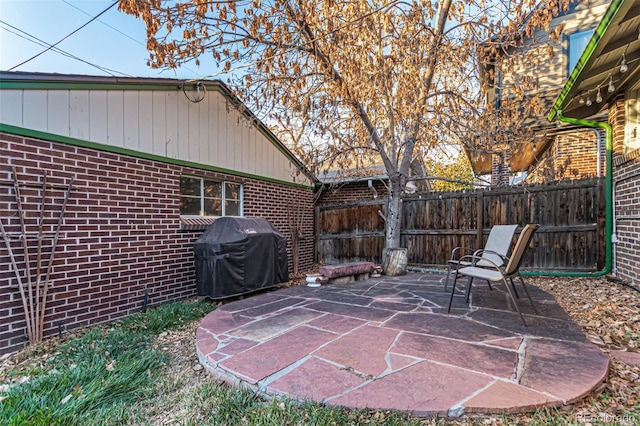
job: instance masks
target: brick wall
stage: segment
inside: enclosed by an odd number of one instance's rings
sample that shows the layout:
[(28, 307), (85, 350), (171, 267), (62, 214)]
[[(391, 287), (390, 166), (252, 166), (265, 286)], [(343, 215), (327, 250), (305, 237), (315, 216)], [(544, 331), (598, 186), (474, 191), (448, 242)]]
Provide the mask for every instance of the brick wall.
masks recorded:
[[(560, 133), (555, 136), (549, 147), (539, 158), (533, 169), (529, 171), (528, 182), (539, 183), (569, 179), (578, 179), (604, 176), (605, 172), (604, 163), (604, 138), (601, 147), (598, 151), (598, 131), (591, 129), (577, 129)], [(597, 169), (600, 164), (600, 170)]]
[[(323, 186), (318, 200), (318, 204), (323, 204), (327, 205), (336, 204), (342, 204), (357, 201), (361, 201), (374, 200), (374, 193), (368, 186), (368, 181), (364, 180), (335, 185), (331, 186), (327, 185)], [(372, 179), (372, 184), (377, 194), (377, 198), (383, 198), (388, 197), (388, 190), (384, 182), (379, 179)]]
[(492, 161), (491, 184), (493, 186), (501, 186), (508, 185), (511, 173), (510, 162), (510, 153), (506, 151), (499, 154), (492, 155)]
[[(313, 190), (294, 187), (185, 167), (64, 144), (21, 137), (0, 133), (0, 218), (8, 234), (15, 236), (21, 234), (13, 188), (11, 168), (15, 167), (21, 182), (31, 184), (21, 188), (28, 229), (35, 236), (39, 214), (41, 181), (44, 170), (48, 173), (47, 182), (55, 185), (55, 190), (49, 190), (44, 233), (48, 237), (52, 237), (66, 185), (75, 177), (55, 255), (48, 296), (45, 326), (45, 338), (57, 333), (59, 326), (66, 329), (109, 322), (140, 311), (146, 290), (149, 306), (196, 295), (192, 245), (201, 232), (180, 231), (179, 208), (179, 178), (181, 173), (243, 182), (245, 215), (265, 217), (287, 236), (289, 251), (291, 247), (290, 224), (295, 221), (301, 225), (300, 266), (301, 271), (311, 269), (313, 260)], [(0, 241), (0, 354), (15, 351), (26, 344), (26, 328), (18, 284), (4, 241)], [(24, 283), (26, 278), (21, 240), (14, 238), (11, 243)], [(35, 277), (36, 239), (29, 241), (32, 268), (31, 275)], [(43, 255), (47, 260), (52, 238), (43, 239)], [(295, 219), (289, 214), (293, 210), (297, 213)]]
[(609, 107), (609, 122), (612, 126), (613, 132), (613, 188), (615, 199), (614, 209), (615, 213), (615, 232), (618, 243), (614, 245), (615, 255), (614, 273), (617, 276), (640, 287), (640, 150), (633, 151), (625, 156), (623, 152), (625, 118), (624, 98), (617, 98)]

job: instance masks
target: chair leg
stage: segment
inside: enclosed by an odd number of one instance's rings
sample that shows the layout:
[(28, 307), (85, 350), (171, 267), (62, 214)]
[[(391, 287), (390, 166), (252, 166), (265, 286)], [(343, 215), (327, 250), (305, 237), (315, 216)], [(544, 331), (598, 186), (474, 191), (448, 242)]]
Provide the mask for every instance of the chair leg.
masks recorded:
[(457, 271), (457, 269), (454, 277), (454, 281), (452, 287), (449, 305), (448, 306), (448, 313), (450, 313), (451, 308), (457, 282), (458, 276)]
[(494, 290), (493, 289), (491, 285), (491, 283), (488, 279), (487, 282), (487, 283), (490, 290)]
[(517, 298), (519, 299), (519, 295), (516, 288), (512, 278), (510, 276), (510, 282), (516, 297)]
[(503, 277), (503, 280), (506, 287), (508, 293), (514, 305), (522, 320), (525, 327), (527, 327), (526, 321), (521, 311), (520, 310), (519, 306), (516, 301), (511, 287), (507, 281), (505, 277)]
[(526, 295), (528, 298), (530, 302), (534, 312), (537, 316), (538, 312), (532, 299), (529, 293), (524, 281), (520, 275), (519, 278)]
[(466, 291), (466, 300), (465, 298), (467, 305), (469, 302), (470, 295), (472, 283), (473, 281), (473, 277), (469, 277), (469, 278)]
[(447, 275), (445, 281), (444, 291), (446, 292), (447, 291), (449, 279), (451, 271), (451, 264), (452, 263), (448, 262), (448, 266)]

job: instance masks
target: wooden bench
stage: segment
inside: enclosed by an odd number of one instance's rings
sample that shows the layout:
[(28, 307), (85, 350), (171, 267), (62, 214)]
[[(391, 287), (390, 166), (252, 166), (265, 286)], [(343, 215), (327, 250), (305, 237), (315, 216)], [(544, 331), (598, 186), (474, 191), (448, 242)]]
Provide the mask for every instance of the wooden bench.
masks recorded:
[(321, 274), (329, 279), (329, 283), (343, 284), (359, 280), (369, 279), (369, 274), (375, 269), (375, 264), (372, 262), (363, 262), (353, 262), (334, 265), (326, 265), (319, 268)]

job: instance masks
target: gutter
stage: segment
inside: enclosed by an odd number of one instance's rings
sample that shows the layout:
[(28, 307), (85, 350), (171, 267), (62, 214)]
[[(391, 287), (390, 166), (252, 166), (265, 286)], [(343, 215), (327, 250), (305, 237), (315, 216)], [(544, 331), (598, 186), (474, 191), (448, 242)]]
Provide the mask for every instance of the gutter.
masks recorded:
[(605, 166), (606, 170), (605, 179), (605, 264), (603, 269), (599, 271), (586, 273), (582, 272), (556, 272), (534, 271), (527, 272), (523, 271), (520, 275), (527, 276), (542, 276), (565, 277), (599, 277), (604, 276), (610, 273), (612, 269), (612, 211), (612, 140), (612, 127), (609, 123), (592, 121), (583, 119), (579, 119), (562, 116), (562, 111), (558, 109), (555, 113), (559, 121), (567, 123), (592, 128), (597, 128), (604, 129), (605, 133)]
[[(552, 108), (547, 117), (548, 121), (553, 121), (557, 114), (559, 121), (568, 122), (560, 119), (563, 104), (586, 66), (588, 61), (590, 60), (603, 35), (608, 28), (625, 0), (612, 0), (600, 23), (595, 30), (593, 35), (589, 41), (567, 81), (559, 96), (556, 100)], [(584, 124), (588, 127), (594, 127), (588, 125)]]

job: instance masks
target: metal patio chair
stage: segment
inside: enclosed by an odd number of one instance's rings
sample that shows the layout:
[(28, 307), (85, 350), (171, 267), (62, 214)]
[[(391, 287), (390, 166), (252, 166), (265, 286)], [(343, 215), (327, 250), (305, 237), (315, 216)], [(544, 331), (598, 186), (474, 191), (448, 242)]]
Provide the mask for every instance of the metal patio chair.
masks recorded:
[[(469, 278), (465, 296), (468, 304), (472, 283), (474, 278), (485, 280), (489, 282), (503, 282), (510, 297), (526, 328), (527, 325), (525, 319), (516, 301), (514, 296), (515, 288), (513, 277), (518, 277), (535, 313), (538, 313), (529, 293), (524, 281), (521, 276), (519, 270), (524, 254), (532, 239), (534, 232), (539, 228), (539, 224), (528, 224), (523, 229), (514, 247), (510, 258), (504, 268), (488, 259), (483, 259), (489, 263), (494, 263), (491, 267), (484, 266), (482, 267), (474, 266), (483, 258), (473, 255), (463, 256), (458, 263), (456, 270), (448, 311), (450, 312), (457, 282), (458, 277), (465, 276)], [(466, 266), (461, 261), (471, 262), (471, 266)]]
[[(475, 266), (482, 267), (504, 266), (506, 257), (511, 246), (512, 240), (518, 225), (494, 225), (491, 229), (486, 243), (484, 249), (479, 249), (473, 252), (473, 256), (481, 258), (475, 264)], [(460, 256), (461, 252), (466, 248), (462, 247), (457, 247), (452, 250), (448, 266), (447, 274), (445, 282), (444, 291), (447, 291), (449, 279), (452, 269), (457, 269), (461, 266), (471, 266), (473, 262), (463, 260)]]

